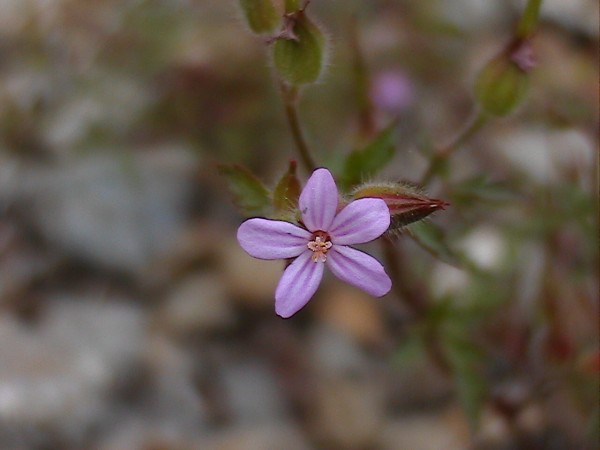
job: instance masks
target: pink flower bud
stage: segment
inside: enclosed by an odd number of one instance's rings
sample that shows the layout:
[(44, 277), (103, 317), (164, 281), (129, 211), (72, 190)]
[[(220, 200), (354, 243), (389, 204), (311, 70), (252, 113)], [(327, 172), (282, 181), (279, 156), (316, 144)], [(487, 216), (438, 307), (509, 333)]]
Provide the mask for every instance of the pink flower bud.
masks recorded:
[(391, 219), (390, 230), (397, 229), (409, 224), (423, 219), (436, 211), (444, 209), (449, 204), (442, 200), (430, 198), (419, 192), (417, 188), (408, 184), (402, 183), (368, 183), (360, 186), (352, 192), (352, 199), (367, 198), (380, 198), (384, 200), (390, 211)]

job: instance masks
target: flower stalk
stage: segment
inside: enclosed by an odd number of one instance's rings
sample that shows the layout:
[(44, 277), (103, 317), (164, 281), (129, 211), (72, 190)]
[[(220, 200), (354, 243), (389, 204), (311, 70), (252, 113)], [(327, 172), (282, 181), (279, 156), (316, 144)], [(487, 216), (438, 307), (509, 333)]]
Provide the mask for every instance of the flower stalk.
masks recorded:
[(284, 103), (285, 114), (299, 158), (305, 170), (310, 173), (316, 169), (316, 163), (312, 156), (300, 124), (298, 109), (298, 87), (287, 85), (281, 80), (280, 87)]

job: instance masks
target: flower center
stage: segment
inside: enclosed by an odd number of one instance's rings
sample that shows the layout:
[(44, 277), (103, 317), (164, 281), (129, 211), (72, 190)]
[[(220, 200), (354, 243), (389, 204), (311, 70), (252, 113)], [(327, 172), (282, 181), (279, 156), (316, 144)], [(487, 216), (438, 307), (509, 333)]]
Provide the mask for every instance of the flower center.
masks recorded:
[(328, 234), (322, 231), (317, 231), (313, 233), (312, 240), (308, 242), (307, 246), (313, 253), (312, 257), (311, 257), (314, 262), (325, 262), (327, 258), (326, 254), (333, 245)]

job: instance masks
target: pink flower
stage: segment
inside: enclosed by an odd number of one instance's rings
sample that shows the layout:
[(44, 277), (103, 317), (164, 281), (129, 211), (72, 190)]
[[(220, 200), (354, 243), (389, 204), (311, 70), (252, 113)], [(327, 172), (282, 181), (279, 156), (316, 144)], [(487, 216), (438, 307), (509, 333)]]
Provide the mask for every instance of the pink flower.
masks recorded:
[(370, 90), (370, 98), (375, 107), (383, 111), (393, 114), (399, 114), (407, 110), (414, 103), (414, 86), (410, 79), (400, 70), (391, 70), (377, 74), (374, 78)]
[(288, 318), (304, 307), (316, 291), (322, 278), (325, 265), (340, 279), (374, 296), (383, 296), (391, 289), (391, 282), (382, 265), (374, 258), (347, 245), (366, 243), (380, 236), (388, 229), (390, 222), (390, 211), (383, 200), (374, 198), (364, 198), (353, 201), (338, 212), (338, 191), (331, 173), (326, 169), (316, 169), (308, 180), (298, 200), (304, 228), (288, 222), (258, 218), (253, 218), (242, 223), (238, 230), (237, 237), (242, 248), (253, 257), (264, 259), (296, 258), (284, 271), (275, 292), (275, 310), (280, 317)]

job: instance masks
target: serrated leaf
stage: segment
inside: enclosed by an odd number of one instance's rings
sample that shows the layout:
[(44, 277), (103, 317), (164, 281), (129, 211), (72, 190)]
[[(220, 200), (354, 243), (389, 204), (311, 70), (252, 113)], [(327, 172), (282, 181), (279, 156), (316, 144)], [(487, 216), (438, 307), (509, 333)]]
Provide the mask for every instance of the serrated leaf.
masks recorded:
[(219, 165), (219, 172), (227, 179), (229, 188), (234, 197), (234, 203), (241, 209), (243, 213), (250, 215), (256, 214), (257, 215), (265, 214), (270, 206), (271, 202), (270, 193), (263, 183), (246, 168), (238, 164), (234, 165)]
[(276, 212), (279, 213), (293, 210), (297, 208), (301, 187), (296, 172), (297, 165), (295, 161), (291, 161), (287, 172), (280, 179), (275, 188), (273, 194), (273, 205)]
[(361, 149), (356, 150), (350, 153), (344, 162), (342, 180), (346, 187), (350, 187), (368, 179), (384, 168), (394, 155), (395, 149), (394, 143), (396, 124), (393, 123), (383, 130), (367, 145)]
[(450, 247), (447, 243), (445, 237), (444, 231), (430, 221), (422, 221), (411, 224), (407, 228), (407, 229), (411, 237), (423, 248), (434, 256), (443, 261), (455, 266), (459, 265), (459, 259), (455, 252)]

